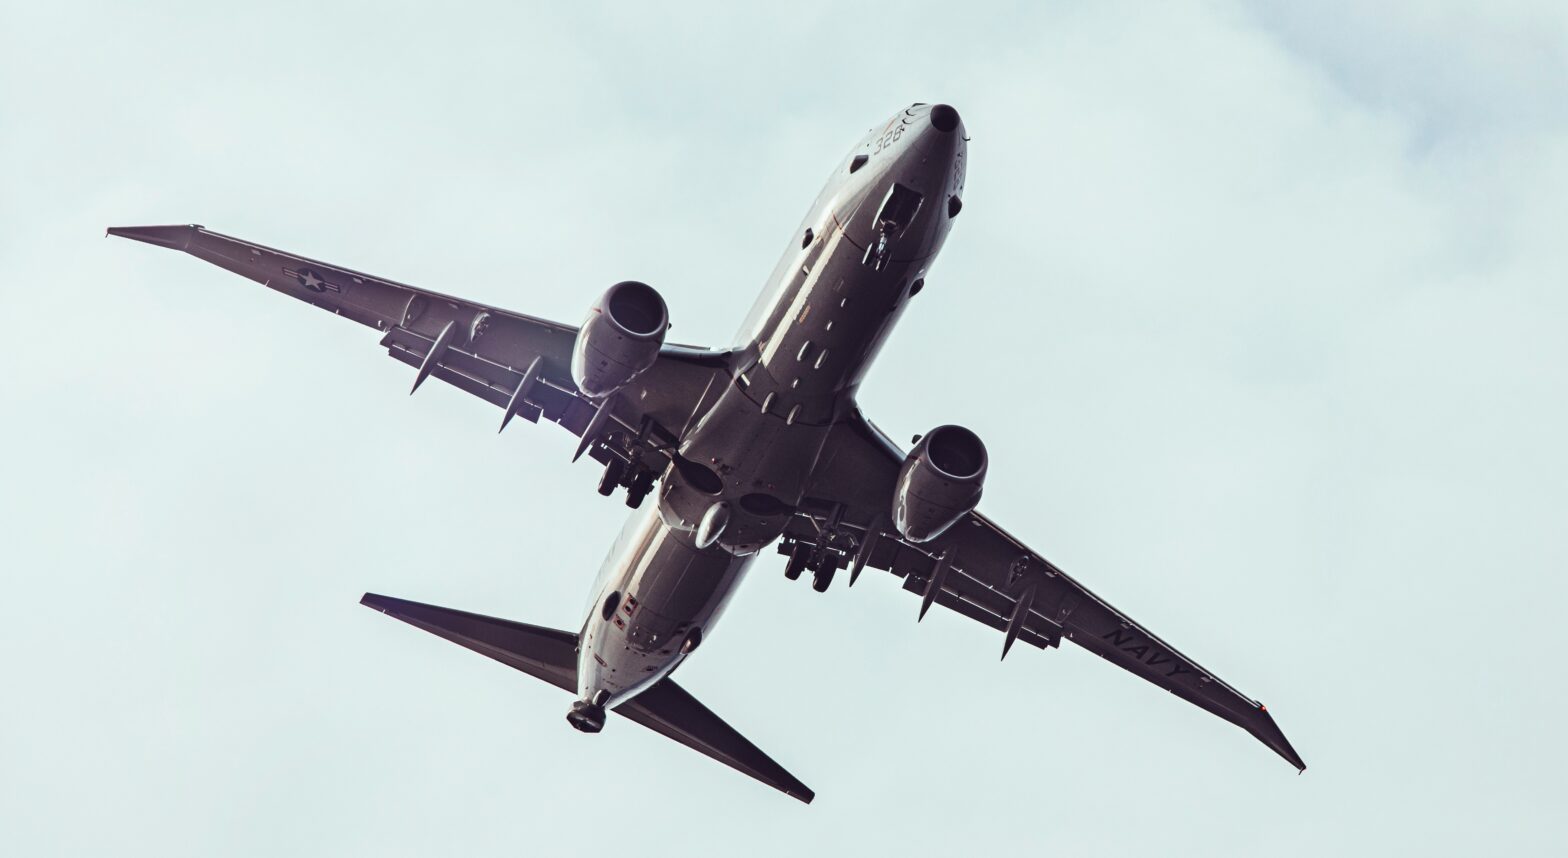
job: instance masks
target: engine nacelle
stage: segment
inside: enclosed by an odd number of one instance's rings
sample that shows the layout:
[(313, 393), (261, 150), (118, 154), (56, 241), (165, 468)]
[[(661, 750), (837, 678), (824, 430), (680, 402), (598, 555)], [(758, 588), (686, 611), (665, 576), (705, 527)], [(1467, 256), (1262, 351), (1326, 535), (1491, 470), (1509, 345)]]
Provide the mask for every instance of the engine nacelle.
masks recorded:
[(623, 281), (607, 289), (591, 310), (578, 335), (573, 349), (571, 371), (574, 382), (583, 393), (594, 398), (601, 398), (623, 387), (653, 365), (661, 348), (669, 322), (666, 303), (652, 287), (638, 281)]
[(926, 542), (937, 537), (978, 505), (988, 465), (987, 453), (981, 440), (970, 430), (954, 425), (943, 425), (926, 434), (908, 455), (900, 470), (896, 486), (893, 508), (895, 527), (904, 538), (915, 543)]

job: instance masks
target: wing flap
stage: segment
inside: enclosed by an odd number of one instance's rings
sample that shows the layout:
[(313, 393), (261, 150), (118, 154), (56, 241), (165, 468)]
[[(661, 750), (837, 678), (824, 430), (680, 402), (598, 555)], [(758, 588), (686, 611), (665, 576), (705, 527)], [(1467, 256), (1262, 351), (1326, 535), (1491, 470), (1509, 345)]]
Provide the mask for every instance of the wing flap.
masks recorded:
[[(944, 582), (942, 589), (934, 599), (935, 603), (999, 631), (1005, 631), (1016, 602), (1005, 594), (995, 592), (961, 570), (951, 570)], [(1058, 647), (1060, 639), (1060, 630), (1049, 620), (1032, 611), (1017, 639), (1041, 649)], [(903, 590), (922, 595), (927, 585), (928, 577), (909, 574), (904, 576)]]
[[(503, 408), (509, 403), (510, 394), (486, 379), (455, 367), (448, 359), (442, 361), (432, 370), (431, 375), (477, 397)], [(416, 369), (423, 364), (423, 355), (400, 345), (389, 345), (388, 355)], [(537, 423), (540, 415), (538, 407), (518, 411), (518, 416)]]

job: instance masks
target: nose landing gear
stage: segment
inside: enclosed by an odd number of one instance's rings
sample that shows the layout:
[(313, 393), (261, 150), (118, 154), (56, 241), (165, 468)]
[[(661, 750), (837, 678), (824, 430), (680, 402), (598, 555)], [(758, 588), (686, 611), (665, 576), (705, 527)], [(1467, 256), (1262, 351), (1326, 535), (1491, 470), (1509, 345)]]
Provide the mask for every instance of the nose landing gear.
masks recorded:
[(899, 237), (912, 223), (921, 206), (923, 196), (909, 187), (895, 183), (884, 200), (876, 220), (877, 238), (867, 248), (861, 264), (882, 272), (890, 260), (891, 254), (891, 242)]
[(879, 272), (885, 268), (890, 257), (889, 248), (889, 235), (887, 231), (880, 231), (875, 243), (867, 248), (861, 263)]

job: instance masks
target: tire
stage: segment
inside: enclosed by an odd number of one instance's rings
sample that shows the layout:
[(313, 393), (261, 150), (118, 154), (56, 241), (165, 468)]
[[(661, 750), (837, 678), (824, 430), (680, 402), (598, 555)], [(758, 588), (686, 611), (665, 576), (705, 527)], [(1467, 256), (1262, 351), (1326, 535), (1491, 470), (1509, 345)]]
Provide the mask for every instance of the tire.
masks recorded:
[(785, 577), (790, 580), (797, 580), (805, 568), (811, 552), (811, 546), (804, 543), (797, 543), (791, 554), (785, 570)]
[(827, 565), (826, 568), (814, 573), (812, 585), (814, 591), (820, 593), (826, 592), (833, 579), (836, 567), (832, 565)]
[(598, 494), (609, 497), (619, 486), (626, 469), (626, 464), (618, 459), (613, 459), (605, 468), (598, 486)]
[(633, 509), (638, 508), (654, 486), (655, 478), (651, 473), (643, 472), (627, 481), (627, 492), (626, 505)]

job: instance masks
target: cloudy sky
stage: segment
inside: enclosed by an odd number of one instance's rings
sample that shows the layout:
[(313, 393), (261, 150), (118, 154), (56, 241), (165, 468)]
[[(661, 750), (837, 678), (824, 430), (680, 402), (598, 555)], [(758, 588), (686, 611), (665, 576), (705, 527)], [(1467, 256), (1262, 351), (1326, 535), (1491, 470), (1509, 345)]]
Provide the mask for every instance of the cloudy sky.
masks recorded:
[[(1560, 3), (1256, 4), (778, 4), (765, 13), (736, 6), (277, 3), (239, 13), (222, 4), (0, 3), (0, 293), (8, 326), (0, 480), (0, 853), (19, 855), (541, 854), (630, 847), (649, 855), (1046, 852), (1063, 855), (1559, 854), (1566, 851), (1561, 613), (1568, 598), (1568, 336), (1568, 17)], [(541, 316), (575, 322), (605, 285), (635, 276), (664, 292), (681, 342), (726, 344), (827, 173), (865, 129), (914, 100), (954, 103), (973, 136), (966, 206), (939, 264), (863, 388), (864, 408), (896, 438), (956, 420), (985, 437), (994, 463), (983, 509), (1101, 594), (1268, 707), (1311, 767), (1301, 776), (1244, 733), (1071, 647), (996, 660), (999, 636), (940, 611), (916, 626), (917, 603), (884, 574), (819, 597), (765, 556), (682, 683), (818, 791), (808, 808), (623, 720), (593, 738), (567, 728), (561, 692), (356, 605), (365, 589), (572, 629), (624, 508), (593, 493), (597, 473), (558, 427), (523, 425), (496, 437), (494, 408), (440, 384), (406, 397), (410, 371), (376, 347), (377, 335), (179, 254), (101, 236), (109, 224), (188, 223)]]

